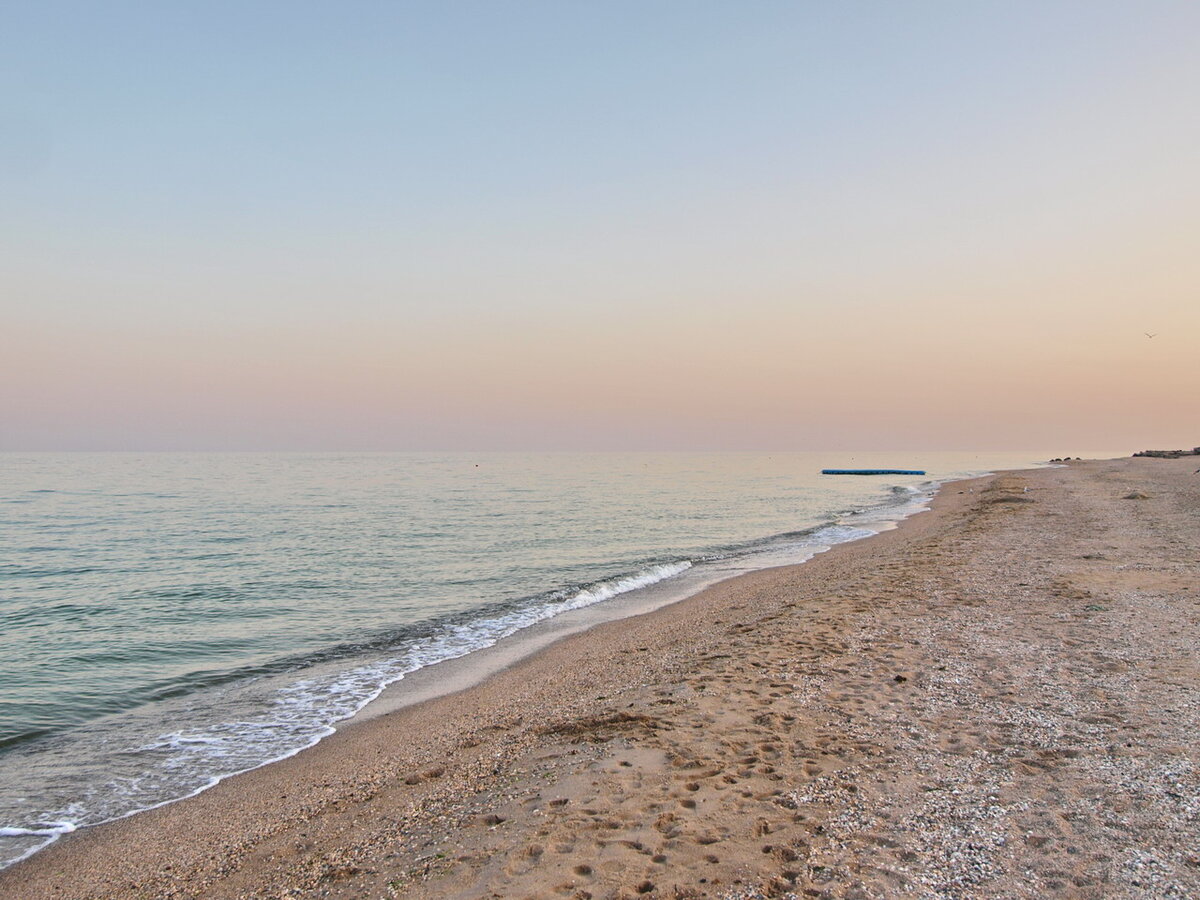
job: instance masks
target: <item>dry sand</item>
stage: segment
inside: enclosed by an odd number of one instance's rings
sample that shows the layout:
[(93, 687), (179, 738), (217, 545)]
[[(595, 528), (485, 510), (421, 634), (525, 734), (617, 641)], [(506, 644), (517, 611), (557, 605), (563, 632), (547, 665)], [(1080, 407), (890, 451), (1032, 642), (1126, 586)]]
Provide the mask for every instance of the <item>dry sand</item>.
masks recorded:
[(0, 875), (4, 898), (245, 897), (1088, 897), (1200, 897), (1200, 663), (1200, 479), (1193, 460), (1133, 459), (1009, 474), (944, 487), (933, 509), (876, 538), (840, 547), (802, 566), (765, 571), (727, 581), (677, 605), (571, 637), (466, 691), (356, 724), (293, 759), (239, 776), (196, 798), (76, 835)]

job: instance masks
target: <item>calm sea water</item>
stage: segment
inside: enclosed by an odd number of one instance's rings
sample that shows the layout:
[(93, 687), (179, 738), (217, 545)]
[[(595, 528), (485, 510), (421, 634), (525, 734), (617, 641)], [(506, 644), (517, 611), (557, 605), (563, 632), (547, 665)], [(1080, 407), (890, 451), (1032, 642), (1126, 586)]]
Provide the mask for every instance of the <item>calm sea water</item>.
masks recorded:
[[(0, 454), (0, 866), (32, 853), (62, 833), (191, 795), (225, 777), (309, 747), (405, 673), (483, 648), (546, 618), (662, 582), (801, 560), (838, 542), (868, 535), (920, 507), (938, 480), (1033, 463), (1047, 453), (961, 454)], [(829, 465), (924, 467), (929, 477), (837, 478), (818, 474)]]

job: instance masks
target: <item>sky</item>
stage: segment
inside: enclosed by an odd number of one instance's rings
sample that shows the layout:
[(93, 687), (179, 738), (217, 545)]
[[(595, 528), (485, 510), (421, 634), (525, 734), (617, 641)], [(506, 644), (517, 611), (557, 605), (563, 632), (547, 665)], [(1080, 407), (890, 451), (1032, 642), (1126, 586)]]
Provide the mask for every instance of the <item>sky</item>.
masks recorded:
[(905, 449), (1134, 449), (1200, 445), (1200, 4), (1193, 2), (617, 2), (55, 2), (0, 8), (0, 450)]

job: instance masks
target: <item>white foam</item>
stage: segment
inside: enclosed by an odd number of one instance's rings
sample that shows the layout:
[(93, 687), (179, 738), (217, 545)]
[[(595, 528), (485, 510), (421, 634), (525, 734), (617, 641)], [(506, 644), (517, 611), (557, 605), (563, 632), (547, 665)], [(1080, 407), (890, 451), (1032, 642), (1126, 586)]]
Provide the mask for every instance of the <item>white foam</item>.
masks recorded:
[(0, 827), (0, 836), (12, 837), (21, 836), (57, 836), (75, 831), (78, 827), (70, 822), (51, 822), (44, 824), (44, 827), (38, 828)]

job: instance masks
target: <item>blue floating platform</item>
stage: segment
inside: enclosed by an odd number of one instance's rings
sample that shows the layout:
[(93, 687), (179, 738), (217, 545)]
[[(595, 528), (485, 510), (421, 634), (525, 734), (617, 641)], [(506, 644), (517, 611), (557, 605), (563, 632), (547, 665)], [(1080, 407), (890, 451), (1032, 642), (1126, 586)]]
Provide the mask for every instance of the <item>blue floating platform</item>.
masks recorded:
[(831, 469), (821, 469), (821, 474), (838, 475), (888, 475), (892, 474), (905, 475), (924, 475), (927, 473), (923, 470), (887, 469)]

